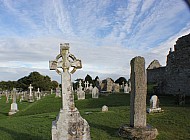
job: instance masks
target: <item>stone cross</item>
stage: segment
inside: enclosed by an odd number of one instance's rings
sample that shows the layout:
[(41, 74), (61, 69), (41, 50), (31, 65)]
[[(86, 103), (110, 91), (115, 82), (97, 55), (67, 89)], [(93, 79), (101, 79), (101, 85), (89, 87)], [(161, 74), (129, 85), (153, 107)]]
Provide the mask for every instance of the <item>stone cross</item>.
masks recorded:
[[(74, 99), (70, 98), (68, 98), (72, 96), (71, 93), (71, 74), (72, 74), (78, 69), (82, 68), (82, 65), (81, 60), (77, 59), (76, 58), (74, 55), (70, 54), (69, 49), (69, 43), (64, 43), (66, 44), (60, 44), (60, 55), (59, 53), (54, 61), (49, 61), (49, 64), (50, 70), (54, 70), (59, 74), (61, 75), (62, 79), (61, 83), (62, 87), (62, 103), (63, 109), (65, 109), (72, 108), (74, 105)], [(72, 66), (73, 68), (71, 72), (69, 72), (69, 70)], [(66, 95), (66, 94), (70, 94), (71, 95)]]
[(30, 91), (29, 94), (29, 96), (32, 96), (32, 90), (33, 88), (31, 84), (30, 85), (29, 87), (28, 87)]
[(130, 105), (130, 126), (135, 127), (146, 127), (146, 101), (147, 87), (146, 83), (145, 66), (145, 62), (144, 58), (139, 56), (140, 57), (136, 57), (131, 60), (131, 79), (130, 77), (131, 83), (131, 88)]
[(85, 90), (87, 86), (87, 84), (86, 80), (84, 84), (85, 86)]
[[(59, 74), (61, 75), (62, 95), (62, 108), (59, 113), (59, 115), (56, 120), (52, 122), (52, 140), (78, 140), (76, 139), (85, 140), (90, 140), (90, 129), (88, 124), (86, 120), (81, 117), (79, 112), (75, 106), (74, 103), (74, 97), (72, 93), (71, 76), (77, 69), (82, 68), (82, 65), (81, 60), (77, 59), (74, 55), (70, 54), (69, 49), (69, 43), (64, 43), (66, 44), (60, 44), (60, 55), (59, 53), (54, 61), (50, 61), (49, 64), (50, 70), (54, 70)], [(71, 71), (70, 70), (69, 72), (70, 68), (74, 68)]]
[(87, 80), (87, 85), (86, 89), (90, 88), (89, 87), (89, 82)]

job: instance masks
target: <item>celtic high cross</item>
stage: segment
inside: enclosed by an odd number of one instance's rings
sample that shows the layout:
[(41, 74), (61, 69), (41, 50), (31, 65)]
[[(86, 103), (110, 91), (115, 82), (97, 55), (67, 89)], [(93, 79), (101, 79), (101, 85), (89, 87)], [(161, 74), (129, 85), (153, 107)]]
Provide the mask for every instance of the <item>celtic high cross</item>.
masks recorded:
[[(50, 70), (54, 70), (59, 74), (61, 75), (62, 93), (62, 97), (63, 109), (73, 109), (74, 107), (74, 101), (73, 96), (71, 92), (71, 74), (72, 74), (78, 69), (82, 68), (82, 65), (81, 60), (77, 59), (76, 58), (76, 57), (69, 52), (69, 43), (63, 43), (65, 44), (60, 44), (60, 54), (58, 54), (55, 60), (51, 61), (49, 61), (49, 64)], [(70, 72), (70, 68), (74, 68), (71, 70)]]

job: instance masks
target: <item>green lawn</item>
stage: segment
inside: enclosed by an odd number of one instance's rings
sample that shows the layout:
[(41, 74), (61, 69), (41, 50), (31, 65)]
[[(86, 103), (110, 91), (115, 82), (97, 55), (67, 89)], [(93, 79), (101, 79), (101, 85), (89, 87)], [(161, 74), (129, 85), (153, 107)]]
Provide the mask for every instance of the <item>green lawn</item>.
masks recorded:
[[(23, 102), (18, 102), (18, 107), (20, 111), (16, 114), (12, 116), (7, 115), (9, 111), (11, 103), (4, 103), (6, 102), (4, 95), (0, 101), (0, 139), (5, 140), (44, 140), (51, 139), (51, 126), (52, 122), (56, 117), (60, 109), (61, 105), (61, 98), (55, 98), (54, 95), (49, 95), (40, 100), (33, 103)], [(121, 140), (122, 138), (118, 137), (117, 132), (119, 127), (123, 124), (129, 124), (129, 114), (130, 110), (129, 103), (129, 94), (111, 94), (108, 96), (102, 96), (98, 99), (91, 99), (91, 95), (87, 95), (87, 99), (78, 101), (79, 100), (75, 100), (75, 104), (79, 110), (83, 118), (87, 120), (90, 126), (91, 132), (91, 136), (92, 140)], [(147, 123), (157, 128), (159, 133), (157, 140), (185, 140), (190, 139), (190, 98), (186, 98), (186, 106), (177, 106), (175, 103), (175, 96), (159, 96), (160, 102), (160, 106), (165, 111), (161, 113), (151, 114), (147, 114)], [(101, 112), (101, 107), (106, 104), (109, 108), (109, 111), (104, 113)], [(86, 116), (85, 112), (93, 112), (90, 114)], [(149, 99), (149, 97), (146, 98)], [(148, 107), (148, 101), (147, 104)]]

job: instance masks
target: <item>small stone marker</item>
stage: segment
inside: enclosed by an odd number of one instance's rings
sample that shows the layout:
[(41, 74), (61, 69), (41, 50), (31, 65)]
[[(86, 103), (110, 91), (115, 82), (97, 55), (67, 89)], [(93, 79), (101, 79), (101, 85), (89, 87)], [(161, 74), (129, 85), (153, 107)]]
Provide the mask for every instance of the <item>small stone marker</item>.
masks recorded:
[(83, 88), (82, 85), (82, 81), (80, 79), (79, 83), (79, 87), (77, 91), (77, 94), (78, 100), (84, 100), (85, 98), (85, 92), (81, 89)]
[(119, 130), (119, 134), (120, 136), (128, 139), (132, 139), (149, 140), (155, 139), (158, 133), (156, 128), (152, 128), (151, 126), (146, 124), (146, 101), (147, 87), (146, 83), (145, 66), (145, 61), (143, 57), (138, 56), (138, 57), (133, 58), (131, 61), (131, 79), (130, 77), (131, 82), (131, 86), (130, 103), (130, 125), (125, 125), (121, 126)]
[(91, 93), (92, 93), (92, 89), (93, 89), (92, 83), (90, 83), (90, 87), (88, 88), (90, 92)]
[(37, 93), (36, 91), (37, 95), (37, 100), (40, 100), (41, 99), (41, 95), (39, 87)]
[(12, 101), (10, 112), (7, 114), (12, 115), (19, 111), (18, 108), (16, 101), (16, 91), (17, 93), (16, 88), (13, 88), (12, 95), (13, 93), (13, 103)]
[(6, 103), (9, 103), (9, 94), (7, 90), (5, 91), (6, 99)]
[(120, 93), (120, 87), (118, 83), (115, 83), (114, 86), (114, 92), (118, 93), (119, 91)]
[(108, 106), (104, 105), (103, 107), (102, 105), (102, 112), (107, 112), (108, 110)]
[(153, 95), (150, 100), (150, 108), (147, 109), (148, 114), (149, 113), (154, 112), (152, 113), (157, 112), (161, 112), (161, 108), (159, 106), (159, 100), (157, 96), (155, 95)]
[(92, 90), (92, 98), (98, 98), (99, 96), (99, 89), (95, 86)]
[(124, 93), (129, 93), (129, 88), (127, 82), (124, 87)]
[(58, 86), (56, 89), (56, 96), (54, 97), (61, 97), (61, 90), (59, 86), (59, 83)]

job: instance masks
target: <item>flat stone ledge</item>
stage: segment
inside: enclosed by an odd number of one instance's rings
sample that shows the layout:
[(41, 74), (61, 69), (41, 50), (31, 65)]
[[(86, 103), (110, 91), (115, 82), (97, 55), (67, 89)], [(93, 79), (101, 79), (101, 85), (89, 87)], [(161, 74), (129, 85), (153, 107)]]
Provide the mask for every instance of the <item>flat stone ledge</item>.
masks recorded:
[(121, 137), (131, 140), (151, 140), (155, 139), (158, 134), (158, 133), (157, 129), (152, 127), (153, 126), (147, 125), (146, 127), (142, 128), (134, 128), (130, 126), (125, 124), (126, 125), (122, 125), (119, 129), (118, 135)]

